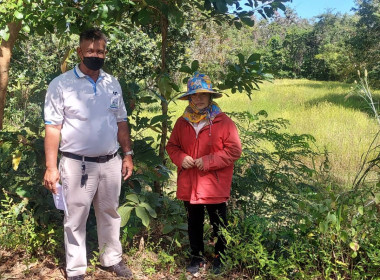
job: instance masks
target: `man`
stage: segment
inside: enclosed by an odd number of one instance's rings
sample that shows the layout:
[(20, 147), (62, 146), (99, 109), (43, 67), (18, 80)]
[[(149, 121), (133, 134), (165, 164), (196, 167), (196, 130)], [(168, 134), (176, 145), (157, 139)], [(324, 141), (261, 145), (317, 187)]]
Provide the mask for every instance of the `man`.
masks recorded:
[[(56, 183), (61, 180), (64, 200), (66, 204), (64, 223), (64, 233), (66, 256), (66, 272), (69, 280), (83, 280), (87, 266), (86, 249), (86, 224), (91, 204), (93, 203), (97, 220), (98, 239), (101, 265), (120, 276), (131, 279), (132, 274), (122, 261), (122, 247), (119, 239), (120, 231), (120, 217), (117, 212), (121, 185), (121, 176), (125, 180), (131, 176), (133, 168), (131, 144), (127, 122), (127, 114), (123, 100), (120, 84), (114, 77), (106, 73), (101, 69), (106, 55), (106, 46), (107, 40), (104, 34), (99, 29), (92, 29), (81, 33), (77, 52), (81, 61), (75, 68), (55, 78), (50, 84), (47, 91), (44, 110), (46, 134), (45, 139), (46, 171), (44, 178), (44, 186), (53, 193), (57, 192)], [(62, 155), (58, 170), (57, 166), (58, 146)], [(117, 152), (120, 145), (124, 153), (123, 160)]]

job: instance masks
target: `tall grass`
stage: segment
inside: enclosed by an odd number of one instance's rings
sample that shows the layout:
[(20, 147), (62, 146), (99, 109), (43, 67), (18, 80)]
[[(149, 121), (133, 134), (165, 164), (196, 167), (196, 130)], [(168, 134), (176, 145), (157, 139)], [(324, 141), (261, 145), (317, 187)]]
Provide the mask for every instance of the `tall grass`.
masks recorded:
[[(345, 98), (351, 90), (351, 85), (337, 82), (323, 82), (304, 80), (285, 80), (277, 80), (273, 83), (267, 82), (261, 85), (261, 90), (252, 95), (252, 101), (244, 94), (231, 94), (215, 100), (225, 112), (236, 112), (247, 111), (255, 113), (261, 110), (267, 111), (270, 119), (279, 118), (284, 118), (290, 121), (288, 133), (311, 134), (316, 138), (316, 149), (322, 152), (327, 148), (332, 175), (340, 184), (350, 185), (359, 169), (361, 156), (365, 153), (378, 129), (378, 126), (371, 110), (366, 102), (359, 97)], [(182, 114), (188, 102), (179, 100), (169, 104), (169, 113), (174, 121)], [(375, 100), (380, 100), (380, 91), (373, 91)], [(153, 113), (146, 113), (151, 117)]]
[[(361, 156), (365, 153), (378, 129), (373, 113), (366, 102), (359, 97), (345, 98), (351, 90), (351, 85), (334, 82), (321, 82), (302, 80), (279, 80), (272, 84), (264, 84), (261, 91), (257, 94), (252, 102), (255, 109), (265, 109), (271, 118), (281, 117), (289, 120), (291, 124), (289, 128), (289, 132), (312, 134), (316, 139), (317, 148), (322, 151), (326, 148), (329, 153), (332, 174), (341, 183), (350, 185), (359, 168)], [(379, 92), (375, 93), (375, 99), (379, 100)]]

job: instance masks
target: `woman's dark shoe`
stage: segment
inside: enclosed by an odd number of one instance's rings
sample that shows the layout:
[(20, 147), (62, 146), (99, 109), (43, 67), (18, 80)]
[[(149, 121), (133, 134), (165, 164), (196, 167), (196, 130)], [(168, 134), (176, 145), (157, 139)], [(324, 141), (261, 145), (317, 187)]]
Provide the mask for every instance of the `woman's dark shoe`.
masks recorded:
[(199, 271), (201, 267), (204, 267), (205, 263), (202, 257), (198, 256), (193, 256), (191, 259), (190, 265), (186, 267), (187, 272), (192, 273), (190, 274), (195, 274)]
[(223, 264), (222, 264), (220, 255), (216, 255), (214, 259), (213, 258), (213, 263), (212, 270), (213, 274), (217, 275), (221, 273), (222, 271)]
[(118, 264), (105, 268), (109, 271), (116, 273), (117, 276), (126, 278), (127, 279), (132, 279), (132, 271), (125, 265), (123, 261), (120, 261)]

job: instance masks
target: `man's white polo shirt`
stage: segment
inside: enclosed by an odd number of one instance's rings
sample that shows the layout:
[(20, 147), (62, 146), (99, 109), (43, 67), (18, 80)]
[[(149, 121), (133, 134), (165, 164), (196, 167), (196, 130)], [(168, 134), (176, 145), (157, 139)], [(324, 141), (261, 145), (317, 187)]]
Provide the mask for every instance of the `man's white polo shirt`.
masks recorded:
[(62, 124), (60, 148), (61, 152), (68, 152), (79, 155), (92, 157), (113, 154), (118, 150), (117, 132), (118, 130), (117, 122), (127, 121), (127, 113), (122, 96), (122, 91), (119, 82), (112, 76), (101, 70), (98, 79), (96, 83), (88, 76), (82, 73), (77, 65), (75, 68), (55, 78), (49, 85), (46, 96), (44, 112), (45, 124), (58, 125)]

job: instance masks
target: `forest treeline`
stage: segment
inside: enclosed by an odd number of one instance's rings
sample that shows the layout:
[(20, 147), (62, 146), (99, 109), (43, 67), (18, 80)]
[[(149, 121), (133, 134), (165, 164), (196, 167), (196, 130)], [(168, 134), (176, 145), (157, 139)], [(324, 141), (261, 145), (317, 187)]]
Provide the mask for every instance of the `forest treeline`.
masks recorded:
[(372, 84), (378, 87), (380, 79), (380, 34), (379, 1), (368, 1), (356, 1), (356, 5), (349, 14), (343, 14), (335, 11), (329, 10), (311, 19), (304, 19), (299, 17), (294, 10), (288, 9), (284, 15), (278, 14), (269, 20), (263, 19), (255, 19), (256, 25), (252, 27), (244, 26), (239, 30), (225, 24), (221, 26), (216, 24), (208, 25), (205, 33), (200, 33), (193, 45), (193, 56), (206, 64), (208, 72), (220, 70), (227, 59), (232, 59), (232, 54), (239, 52), (248, 55), (254, 51), (260, 53), (264, 69), (272, 73), (276, 78), (304, 78), (313, 80), (351, 82), (357, 79), (357, 71), (367, 69)]

